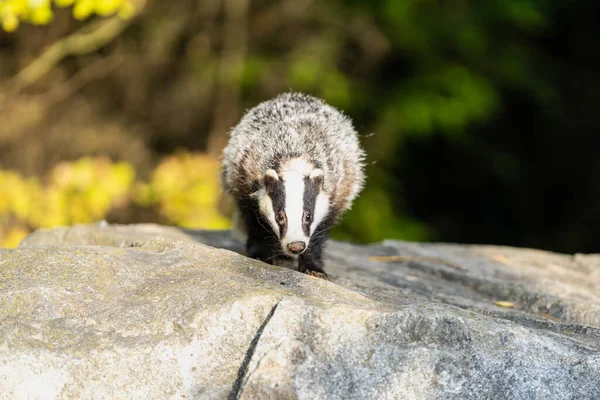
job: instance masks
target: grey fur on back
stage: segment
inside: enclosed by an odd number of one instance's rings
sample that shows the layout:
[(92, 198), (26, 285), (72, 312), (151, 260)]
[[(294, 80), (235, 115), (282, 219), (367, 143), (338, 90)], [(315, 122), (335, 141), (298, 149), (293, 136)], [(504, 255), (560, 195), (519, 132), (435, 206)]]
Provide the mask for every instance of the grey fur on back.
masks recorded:
[(323, 190), (329, 194), (330, 202), (340, 215), (349, 208), (364, 186), (365, 176), (363, 171), (365, 154), (359, 143), (358, 136), (349, 118), (339, 111), (318, 98), (300, 93), (289, 92), (267, 101), (261, 103), (247, 112), (236, 127), (230, 132), (229, 142), (223, 152), (221, 178), (224, 190), (235, 197), (246, 196), (258, 189), (265, 172), (270, 168), (274, 168), (277, 159), (288, 154), (306, 157), (307, 161), (315, 161), (324, 173)]

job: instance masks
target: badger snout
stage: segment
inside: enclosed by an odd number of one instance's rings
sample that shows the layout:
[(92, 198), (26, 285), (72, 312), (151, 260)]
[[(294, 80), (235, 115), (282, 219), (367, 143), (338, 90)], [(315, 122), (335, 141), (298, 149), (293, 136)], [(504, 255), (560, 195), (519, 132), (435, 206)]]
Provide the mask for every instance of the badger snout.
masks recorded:
[(302, 253), (305, 249), (306, 247), (306, 243), (302, 241), (295, 241), (297, 242), (292, 242), (288, 244), (287, 243), (287, 248), (290, 253), (294, 254), (298, 254)]

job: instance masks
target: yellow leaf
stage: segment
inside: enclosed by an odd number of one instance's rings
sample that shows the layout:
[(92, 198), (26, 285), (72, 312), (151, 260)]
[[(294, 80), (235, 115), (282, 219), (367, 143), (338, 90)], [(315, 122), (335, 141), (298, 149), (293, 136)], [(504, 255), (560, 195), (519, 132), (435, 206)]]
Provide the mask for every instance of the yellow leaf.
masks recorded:
[(2, 22), (2, 29), (8, 32), (12, 32), (16, 30), (19, 25), (19, 21), (15, 14), (8, 14), (3, 17)]
[(44, 25), (49, 23), (53, 18), (53, 14), (50, 8), (44, 7), (39, 7), (32, 12), (31, 17), (31, 22), (38, 25)]
[(512, 308), (513, 307), (513, 303), (508, 301), (496, 301), (495, 304), (496, 305), (500, 307), (508, 308)]
[(88, 17), (93, 13), (94, 9), (94, 0), (79, 0), (73, 8), (73, 14), (74, 18), (78, 20), (82, 20)]
[(100, 0), (102, 1), (97, 1), (96, 5), (95, 10), (98, 15), (105, 16), (115, 13), (118, 9), (122, 6), (123, 0)]
[(9, 230), (2, 238), (2, 247), (10, 248), (14, 248), (18, 246), (23, 239), (30, 233), (28, 229), (24, 227), (19, 226)]
[(11, 13), (17, 16), (19, 16), (23, 15), (27, 13), (30, 7), (27, 1), (23, 0), (13, 1), (15, 0), (11, 1), (10, 1), (2, 11), (4, 13)]

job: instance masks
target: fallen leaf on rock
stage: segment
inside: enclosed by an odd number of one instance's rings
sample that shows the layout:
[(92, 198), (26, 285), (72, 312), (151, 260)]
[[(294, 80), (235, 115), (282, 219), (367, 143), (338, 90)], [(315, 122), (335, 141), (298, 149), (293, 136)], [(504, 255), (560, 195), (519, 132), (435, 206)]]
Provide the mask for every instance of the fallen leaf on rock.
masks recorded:
[(505, 255), (501, 254), (495, 254), (490, 256), (491, 259), (505, 264), (509, 262), (509, 260)]

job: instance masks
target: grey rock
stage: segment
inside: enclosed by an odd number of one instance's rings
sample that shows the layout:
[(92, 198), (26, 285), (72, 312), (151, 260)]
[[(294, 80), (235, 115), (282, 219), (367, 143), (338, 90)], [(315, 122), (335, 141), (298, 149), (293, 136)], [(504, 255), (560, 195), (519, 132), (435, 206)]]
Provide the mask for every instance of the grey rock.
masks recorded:
[(600, 399), (600, 257), (596, 255), (563, 255), (528, 249), (389, 241), (363, 246), (331, 241), (326, 251), (329, 282), (302, 274), (292, 269), (266, 265), (238, 254), (242, 247), (225, 231), (189, 231), (153, 225), (116, 226), (103, 224), (41, 230), (27, 237), (18, 249), (0, 251), (0, 399), (84, 399), (127, 398), (160, 399), (534, 399)]

